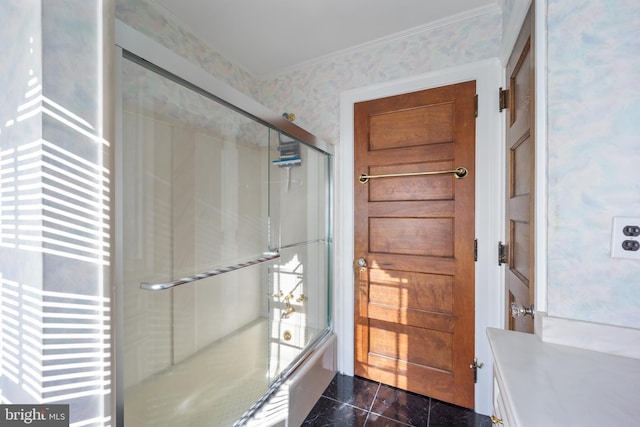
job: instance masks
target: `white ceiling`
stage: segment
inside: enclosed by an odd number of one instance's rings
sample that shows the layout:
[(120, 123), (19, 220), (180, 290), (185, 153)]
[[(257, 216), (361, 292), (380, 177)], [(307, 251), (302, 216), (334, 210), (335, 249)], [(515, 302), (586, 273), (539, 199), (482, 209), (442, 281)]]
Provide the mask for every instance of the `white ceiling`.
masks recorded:
[(498, 8), (498, 0), (187, 0), (153, 0), (167, 10), (182, 25), (219, 52), (257, 77), (273, 76), (309, 62), (364, 45), (409, 34), (436, 23), (478, 14), (491, 8)]

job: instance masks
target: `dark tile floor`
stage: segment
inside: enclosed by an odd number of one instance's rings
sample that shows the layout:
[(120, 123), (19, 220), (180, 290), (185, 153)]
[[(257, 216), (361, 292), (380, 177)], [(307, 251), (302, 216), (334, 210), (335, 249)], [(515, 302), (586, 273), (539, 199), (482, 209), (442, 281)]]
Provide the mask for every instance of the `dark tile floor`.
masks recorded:
[(489, 417), (477, 414), (473, 411), (427, 397), (397, 389), (380, 383), (361, 378), (337, 374), (314, 407), (302, 425), (317, 427), (324, 426), (363, 427), (376, 427), (380, 426), (389, 427), (401, 426), (432, 427), (458, 426), (469, 427), (488, 427), (492, 425)]

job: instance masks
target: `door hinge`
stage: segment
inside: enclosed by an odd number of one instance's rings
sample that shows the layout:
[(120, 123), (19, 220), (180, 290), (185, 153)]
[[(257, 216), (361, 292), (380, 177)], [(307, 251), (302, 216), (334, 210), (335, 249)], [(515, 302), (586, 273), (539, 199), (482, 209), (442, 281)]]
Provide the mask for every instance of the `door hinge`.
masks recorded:
[(478, 239), (474, 239), (474, 261), (477, 262), (478, 260)]
[(477, 119), (478, 115), (478, 95), (476, 94), (474, 98), (474, 106), (475, 116)]
[(509, 91), (508, 89), (504, 89), (500, 86), (499, 93), (499, 111), (501, 112), (505, 109), (509, 108)]
[(507, 258), (508, 254), (508, 245), (504, 244), (500, 241), (498, 244), (498, 265), (500, 266), (503, 264), (508, 264)]
[(470, 366), (471, 369), (473, 369), (474, 379), (474, 383), (477, 383), (477, 370), (482, 368), (484, 365), (484, 363), (478, 363), (478, 362), (477, 358), (474, 358), (473, 362)]

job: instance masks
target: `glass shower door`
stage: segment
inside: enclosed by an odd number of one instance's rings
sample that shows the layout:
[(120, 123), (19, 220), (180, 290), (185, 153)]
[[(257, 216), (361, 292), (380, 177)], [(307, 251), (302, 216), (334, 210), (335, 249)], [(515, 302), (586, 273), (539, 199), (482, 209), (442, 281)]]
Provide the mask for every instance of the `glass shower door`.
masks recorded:
[(121, 155), (115, 160), (121, 164), (122, 182), (118, 236), (121, 242), (122, 276), (119, 280), (123, 303), (124, 422), (128, 426), (230, 426), (252, 412), (268, 393), (303, 356), (304, 352), (329, 329), (330, 229), (330, 156), (220, 102), (212, 95), (127, 53), (122, 61), (122, 128)]
[[(330, 159), (326, 154), (280, 134), (272, 134), (271, 142), (270, 209), (271, 226), (270, 231), (270, 247), (276, 247), (281, 257), (270, 270), (270, 292), (272, 297), (270, 307), (270, 378), (276, 378), (317, 338), (329, 327), (330, 236), (329, 221), (330, 206), (329, 199)], [(298, 144), (299, 161), (282, 163), (282, 147), (288, 144)]]
[[(123, 233), (124, 357), (125, 425), (232, 425), (269, 387), (267, 352), (267, 276), (269, 257), (267, 244), (268, 224), (268, 156), (269, 128), (133, 61), (123, 60)], [(151, 290), (154, 286), (167, 286), (164, 290)]]

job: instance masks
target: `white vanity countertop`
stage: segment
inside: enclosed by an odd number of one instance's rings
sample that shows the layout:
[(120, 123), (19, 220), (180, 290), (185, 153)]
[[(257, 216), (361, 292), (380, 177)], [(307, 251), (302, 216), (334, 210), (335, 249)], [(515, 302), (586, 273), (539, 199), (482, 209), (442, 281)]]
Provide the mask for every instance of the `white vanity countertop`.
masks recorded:
[(535, 335), (497, 329), (488, 328), (487, 333), (494, 357), (494, 368), (501, 382), (501, 392), (512, 411), (517, 427), (552, 427), (625, 426), (640, 425), (640, 360), (636, 359), (543, 342)]

